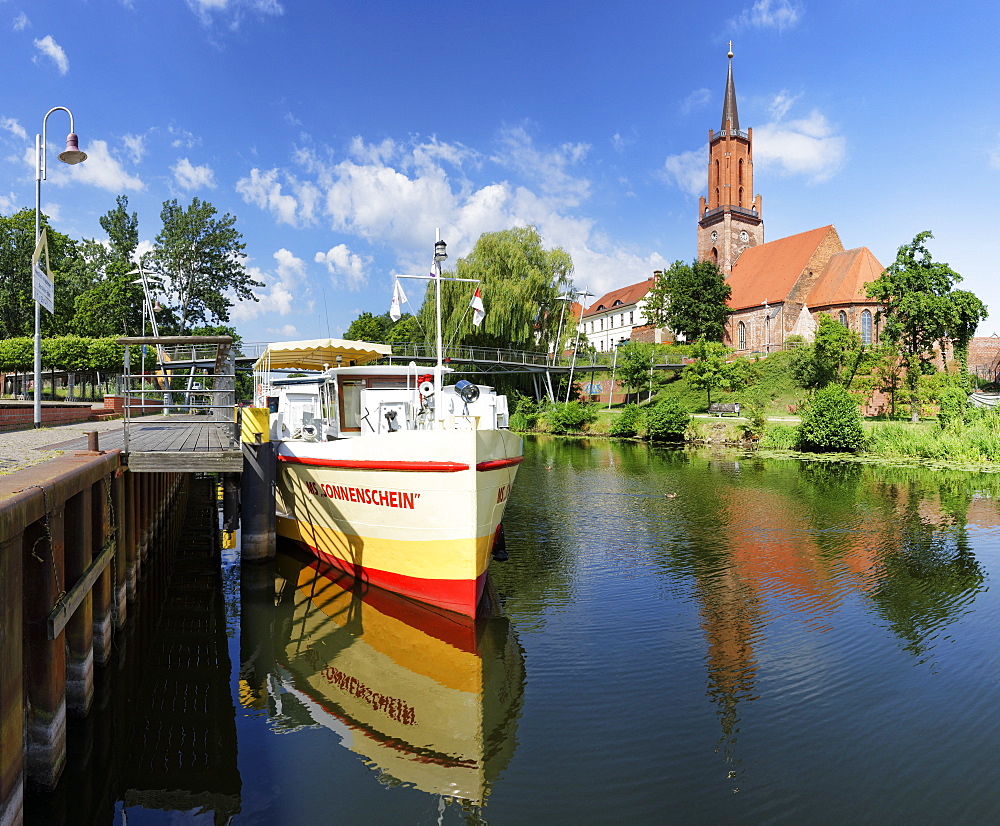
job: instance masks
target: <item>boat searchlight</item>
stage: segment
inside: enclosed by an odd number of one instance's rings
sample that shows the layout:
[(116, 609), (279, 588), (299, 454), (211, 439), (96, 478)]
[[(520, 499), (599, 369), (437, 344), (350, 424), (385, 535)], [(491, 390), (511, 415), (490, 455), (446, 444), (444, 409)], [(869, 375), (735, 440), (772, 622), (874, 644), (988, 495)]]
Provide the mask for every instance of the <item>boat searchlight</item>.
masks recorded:
[(466, 380), (460, 380), (455, 385), (455, 392), (467, 403), (473, 403), (479, 399), (480, 391), (478, 386)]

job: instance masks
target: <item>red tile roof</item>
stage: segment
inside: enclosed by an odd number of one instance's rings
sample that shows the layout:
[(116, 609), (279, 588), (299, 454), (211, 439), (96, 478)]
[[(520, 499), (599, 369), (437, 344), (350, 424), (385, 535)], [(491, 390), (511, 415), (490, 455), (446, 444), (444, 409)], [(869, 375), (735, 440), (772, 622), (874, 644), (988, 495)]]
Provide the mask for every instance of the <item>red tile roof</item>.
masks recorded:
[(739, 257), (733, 267), (728, 282), (733, 290), (729, 303), (730, 309), (739, 310), (760, 305), (765, 302), (778, 303), (786, 301), (793, 287), (821, 243), (835, 229), (830, 225), (746, 249)]
[(648, 293), (653, 284), (653, 277), (640, 282), (611, 291), (602, 296), (589, 307), (584, 313), (584, 318), (611, 310), (618, 302), (622, 305), (634, 305)]
[(873, 301), (866, 296), (865, 285), (873, 281), (880, 276), (884, 269), (868, 248), (862, 247), (839, 253), (833, 256), (825, 268), (811, 291), (807, 300), (807, 304), (811, 310), (837, 304), (849, 304)]

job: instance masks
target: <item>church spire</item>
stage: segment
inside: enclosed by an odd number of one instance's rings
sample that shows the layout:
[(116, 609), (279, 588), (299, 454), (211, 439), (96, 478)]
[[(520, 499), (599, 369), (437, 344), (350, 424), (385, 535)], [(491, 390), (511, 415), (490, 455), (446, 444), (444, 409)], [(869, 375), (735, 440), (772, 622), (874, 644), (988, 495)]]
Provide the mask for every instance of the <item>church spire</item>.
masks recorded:
[(725, 92), (722, 116), (721, 130), (727, 130), (727, 121), (731, 122), (730, 128), (734, 130), (739, 130), (739, 122), (736, 97), (735, 86), (733, 78), (732, 59), (734, 55), (732, 49), (732, 43), (730, 40), (728, 56), (729, 61), (727, 82)]

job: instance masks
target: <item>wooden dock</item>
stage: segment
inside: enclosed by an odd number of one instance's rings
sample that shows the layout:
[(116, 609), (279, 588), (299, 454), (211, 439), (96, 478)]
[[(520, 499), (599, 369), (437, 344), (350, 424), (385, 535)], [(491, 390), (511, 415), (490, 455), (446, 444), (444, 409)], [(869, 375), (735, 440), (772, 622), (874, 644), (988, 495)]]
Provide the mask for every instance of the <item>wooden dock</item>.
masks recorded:
[(134, 472), (241, 472), (243, 468), (243, 455), (232, 424), (196, 415), (172, 414), (167, 416), (155, 416), (139, 420), (133, 419), (128, 422), (128, 444), (126, 448), (124, 431), (105, 435), (101, 445), (102, 449), (122, 448), (129, 469)]

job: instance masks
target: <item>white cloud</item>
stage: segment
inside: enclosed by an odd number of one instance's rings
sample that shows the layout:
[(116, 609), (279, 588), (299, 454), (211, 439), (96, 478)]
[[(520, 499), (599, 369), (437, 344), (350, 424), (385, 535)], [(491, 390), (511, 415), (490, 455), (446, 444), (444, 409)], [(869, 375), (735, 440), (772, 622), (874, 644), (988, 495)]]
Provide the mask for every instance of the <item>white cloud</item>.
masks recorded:
[(567, 169), (584, 160), (591, 147), (583, 143), (565, 143), (558, 147), (542, 150), (537, 148), (524, 127), (510, 127), (502, 131), (500, 138), (501, 148), (492, 160), (521, 174), (526, 180), (536, 182), (545, 193), (559, 199), (567, 206), (576, 206), (588, 197), (590, 184), (586, 179), (573, 177)]
[(776, 94), (768, 105), (768, 109), (772, 117), (775, 121), (779, 121), (783, 119), (794, 104), (802, 95), (798, 95), (794, 96), (785, 90), (783, 90)]
[(48, 217), (51, 223), (58, 223), (61, 219), (61, 206), (57, 203), (46, 203), (41, 206), (42, 213)]
[(187, 0), (188, 6), (205, 26), (211, 24), (216, 17), (225, 15), (230, 29), (237, 29), (246, 13), (253, 13), (259, 16), (278, 16), (284, 13), (284, 7), (276, 0)]
[(1000, 170), (1000, 135), (998, 135), (998, 141), (990, 151), (989, 156), (989, 162), (990, 168)]
[(704, 87), (693, 91), (682, 101), (680, 109), (683, 114), (687, 115), (700, 110), (709, 104), (714, 97), (710, 90)]
[(181, 159), (171, 168), (176, 182), (183, 189), (189, 191), (201, 188), (216, 188), (213, 170), (206, 165), (194, 166), (187, 157)]
[[(80, 148), (87, 153), (88, 159), (84, 162), (68, 167), (63, 164), (50, 162), (55, 158), (51, 146), (47, 150), (47, 175), (50, 181), (57, 185), (63, 185), (72, 181), (92, 185), (120, 195), (123, 190), (143, 190), (145, 186), (141, 179), (126, 172), (117, 159), (111, 153), (105, 140), (95, 140)], [(34, 166), (34, 149), (30, 148), (25, 155)], [(57, 151), (63, 151), (61, 146)]]
[(141, 135), (125, 134), (122, 140), (126, 151), (129, 155), (133, 163), (138, 163), (142, 160), (146, 153), (146, 137)]
[(272, 255), (277, 264), (275, 274), (266, 273), (255, 267), (246, 268), (253, 279), (265, 283), (265, 291), (256, 293), (257, 301), (236, 301), (232, 314), (234, 321), (247, 321), (266, 314), (288, 315), (294, 310), (307, 311), (311, 309), (312, 303), (303, 300), (302, 296), (304, 279), (306, 274), (305, 262), (283, 247)]
[(22, 11), (14, 18), (12, 26), (14, 31), (22, 31), (30, 25), (30, 21), (26, 14)]
[(846, 140), (843, 136), (835, 135), (826, 117), (814, 109), (806, 118), (767, 124), (755, 129), (755, 161), (764, 166), (775, 166), (785, 173), (806, 175), (812, 183), (828, 180), (840, 169), (846, 157)]
[(245, 202), (275, 213), (280, 223), (298, 226), (296, 214), (298, 206), (296, 199), (291, 195), (282, 193), (282, 185), (278, 182), (279, 170), (273, 169), (263, 172), (257, 168), (253, 168), (249, 177), (240, 179), (236, 185), (236, 190), (243, 198)]
[(6, 214), (13, 212), (16, 201), (15, 193), (11, 192), (6, 195), (0, 194), (0, 213)]
[(351, 252), (346, 245), (340, 244), (325, 252), (316, 252), (314, 259), (317, 263), (325, 264), (328, 270), (335, 278), (335, 285), (344, 286), (352, 290), (358, 290), (367, 283), (367, 276), (365, 271), (366, 261), (360, 256)]
[(799, 5), (788, 0), (758, 0), (749, 8), (743, 10), (733, 24), (742, 27), (751, 27), (761, 29), (776, 29), (780, 31), (794, 27), (800, 19), (802, 10)]
[(191, 132), (176, 127), (170, 123), (167, 129), (168, 133), (173, 139), (171, 142), (171, 148), (193, 148), (201, 144), (201, 138), (194, 136)]
[(0, 117), (0, 128), (7, 130), (22, 140), (27, 139), (27, 133), (23, 126), (14, 118), (4, 117)]
[[(61, 75), (67, 74), (69, 69), (69, 62), (64, 50), (55, 41), (51, 35), (47, 35), (43, 38), (34, 40), (34, 45), (43, 55), (51, 59), (56, 65)], [(38, 55), (33, 59), (38, 62)]]
[(705, 150), (692, 150), (680, 154), (668, 156), (664, 165), (667, 179), (673, 182), (683, 191), (691, 195), (698, 195), (703, 193), (707, 179), (707, 155)]

